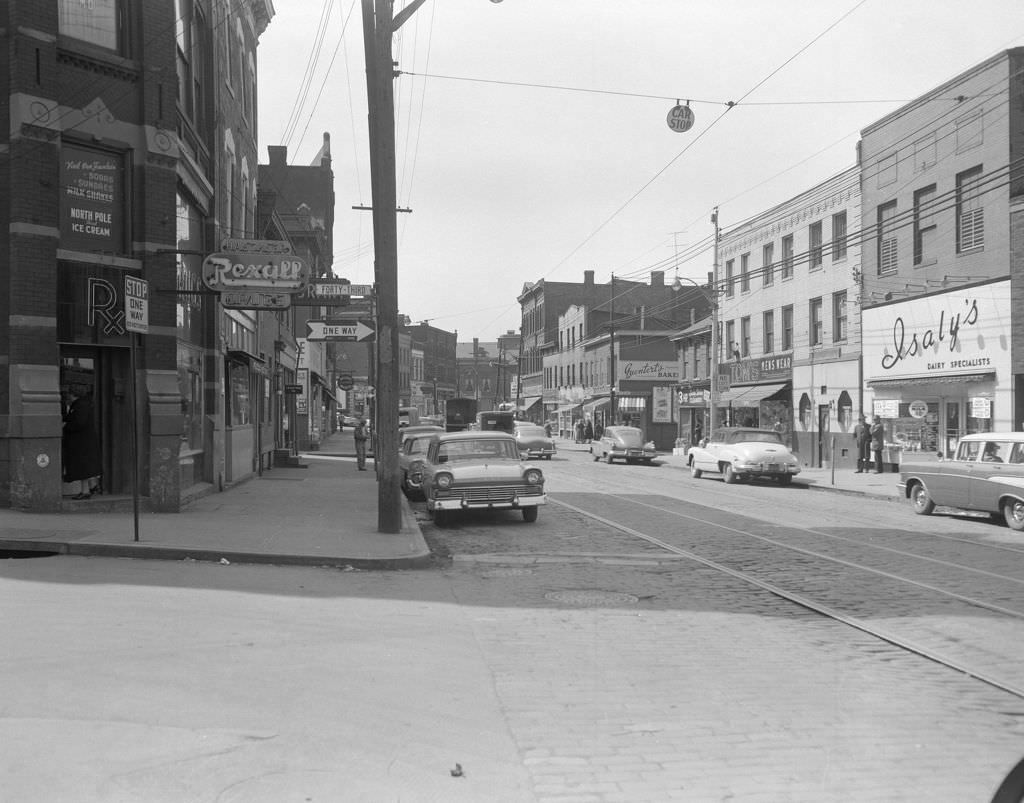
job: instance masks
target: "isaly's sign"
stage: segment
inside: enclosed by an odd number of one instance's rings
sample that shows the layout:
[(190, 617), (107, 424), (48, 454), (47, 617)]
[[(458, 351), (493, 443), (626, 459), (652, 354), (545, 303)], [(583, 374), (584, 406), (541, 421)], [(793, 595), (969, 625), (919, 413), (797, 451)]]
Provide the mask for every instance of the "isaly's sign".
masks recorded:
[(1009, 365), (1010, 305), (1009, 280), (929, 295), (899, 303), (865, 309), (862, 314), (864, 366), (867, 379), (911, 378), (990, 372)]

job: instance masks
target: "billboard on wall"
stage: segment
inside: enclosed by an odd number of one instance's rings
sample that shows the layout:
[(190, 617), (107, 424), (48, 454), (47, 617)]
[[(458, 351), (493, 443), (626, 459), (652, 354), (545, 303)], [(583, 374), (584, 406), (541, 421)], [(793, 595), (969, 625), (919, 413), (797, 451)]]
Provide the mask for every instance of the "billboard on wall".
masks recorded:
[(942, 292), (864, 310), (862, 316), (864, 373), (867, 381), (937, 377), (995, 372), (1010, 365), (1010, 281), (1000, 281)]
[(119, 154), (66, 143), (61, 146), (60, 233), (62, 249), (120, 254), (125, 252), (125, 157)]
[(678, 382), (680, 375), (678, 363), (669, 361), (620, 359), (616, 364), (617, 381), (623, 381)]

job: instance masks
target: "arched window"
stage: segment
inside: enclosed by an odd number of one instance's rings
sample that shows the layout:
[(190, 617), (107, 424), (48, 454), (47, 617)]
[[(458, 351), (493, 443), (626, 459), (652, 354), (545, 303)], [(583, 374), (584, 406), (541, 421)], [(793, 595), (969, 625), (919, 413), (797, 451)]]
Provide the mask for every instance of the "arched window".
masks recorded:
[(802, 427), (806, 431), (810, 431), (812, 423), (811, 400), (805, 392), (801, 397), (799, 405), (799, 416)]
[(838, 420), (840, 427), (844, 432), (849, 430), (853, 422), (852, 405), (852, 401), (847, 391), (843, 390), (840, 394), (838, 401)]

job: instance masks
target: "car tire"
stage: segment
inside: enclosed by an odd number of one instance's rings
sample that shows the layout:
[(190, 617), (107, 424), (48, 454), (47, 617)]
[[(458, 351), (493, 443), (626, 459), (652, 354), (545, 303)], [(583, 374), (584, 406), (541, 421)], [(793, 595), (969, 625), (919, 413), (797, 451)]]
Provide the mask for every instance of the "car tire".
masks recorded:
[(600, 454), (596, 454), (596, 452), (593, 457), (593, 461), (596, 462), (600, 460)]
[(914, 484), (910, 492), (910, 499), (914, 512), (919, 515), (929, 515), (935, 510), (935, 504), (923, 483), (918, 482)]
[(1003, 506), (1003, 513), (1007, 526), (1014, 530), (1019, 532), (1024, 531), (1024, 503), (1019, 500), (1007, 500)]
[(610, 452), (605, 455), (605, 460), (608, 465), (611, 465), (613, 462), (613, 458), (611, 453)]
[(789, 486), (792, 482), (793, 476), (790, 474), (786, 474), (778, 476), (777, 480), (781, 486)]
[(530, 506), (522, 509), (522, 515), (525, 522), (531, 523), (536, 521), (538, 517), (538, 506)]
[(733, 469), (731, 463), (727, 463), (723, 470), (723, 479), (726, 484), (733, 484), (737, 483), (739, 478)]
[(695, 463), (691, 461), (690, 466), (690, 470), (691, 476), (695, 479), (699, 479), (703, 476), (703, 471), (696, 467)]

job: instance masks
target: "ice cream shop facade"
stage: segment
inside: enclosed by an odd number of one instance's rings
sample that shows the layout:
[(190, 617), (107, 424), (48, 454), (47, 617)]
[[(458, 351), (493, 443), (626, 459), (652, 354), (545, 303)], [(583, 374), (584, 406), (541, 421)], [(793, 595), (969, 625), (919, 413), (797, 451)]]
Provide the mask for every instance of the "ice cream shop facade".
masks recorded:
[(863, 360), (865, 384), (865, 412), (881, 417), (892, 462), (898, 462), (900, 452), (922, 452), (952, 456), (958, 438), (969, 433), (1014, 430), (1013, 377), (1011, 358), (1011, 308), (1009, 279), (1003, 278), (870, 307), (863, 311)]

